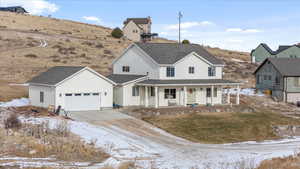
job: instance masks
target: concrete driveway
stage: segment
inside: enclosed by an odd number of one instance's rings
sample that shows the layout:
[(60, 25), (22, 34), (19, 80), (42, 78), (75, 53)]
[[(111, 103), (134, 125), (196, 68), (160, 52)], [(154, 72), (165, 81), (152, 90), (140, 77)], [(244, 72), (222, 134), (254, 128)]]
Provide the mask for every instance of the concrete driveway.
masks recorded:
[(260, 143), (254, 142), (248, 142), (232, 144), (208, 144), (194, 143), (170, 134), (154, 126), (143, 121), (121, 113), (116, 110), (107, 110), (103, 111), (72, 112), (71, 117), (77, 121), (86, 122), (96, 127), (89, 127), (83, 128), (79, 135), (84, 131), (87, 138), (99, 140), (98, 145), (102, 147), (112, 145), (111, 156), (119, 161), (137, 161), (137, 164), (145, 168), (149, 168), (154, 163), (156, 168), (171, 169), (176, 168), (185, 169), (189, 169), (193, 167), (215, 169), (224, 168), (228, 169), (233, 168), (238, 168), (237, 165), (246, 165), (250, 167), (259, 164), (262, 160), (289, 155), (293, 155), (300, 147), (300, 138), (287, 140), (269, 141)]

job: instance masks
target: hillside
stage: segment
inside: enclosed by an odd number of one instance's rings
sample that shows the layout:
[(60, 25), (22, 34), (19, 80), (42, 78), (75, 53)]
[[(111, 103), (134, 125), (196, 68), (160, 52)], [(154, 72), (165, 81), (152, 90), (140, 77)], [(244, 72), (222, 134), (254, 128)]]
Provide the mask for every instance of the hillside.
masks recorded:
[[(111, 71), (111, 63), (114, 58), (118, 57), (125, 48), (133, 42), (126, 39), (116, 39), (110, 36), (111, 29), (105, 27), (87, 24), (71, 21), (37, 16), (23, 15), (5, 12), (0, 12), (0, 56), (1, 60), (0, 65), (0, 101), (8, 100), (13, 98), (20, 97), (26, 94), (26, 90), (22, 87), (7, 85), (10, 83), (23, 83), (32, 77), (52, 66), (59, 65), (77, 65), (88, 66), (103, 74), (108, 75)], [(255, 68), (249, 63), (249, 54), (239, 52), (224, 50), (216, 48), (206, 47), (209, 52), (221, 59), (225, 61), (226, 65), (225, 72), (225, 78), (247, 82), (253, 82), (253, 78), (251, 74)], [(175, 42), (165, 39), (158, 38), (153, 42)]]

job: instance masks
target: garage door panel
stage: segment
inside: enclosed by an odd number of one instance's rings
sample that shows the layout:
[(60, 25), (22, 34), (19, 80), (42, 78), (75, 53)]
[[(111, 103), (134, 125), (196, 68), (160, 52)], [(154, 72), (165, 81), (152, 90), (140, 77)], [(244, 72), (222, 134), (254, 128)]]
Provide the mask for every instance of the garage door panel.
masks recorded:
[(100, 93), (84, 93), (78, 94), (80, 93), (75, 93), (71, 95), (69, 94), (67, 95), (66, 93), (65, 98), (65, 109), (68, 111), (78, 111), (95, 110), (99, 110), (101, 106), (101, 102)]

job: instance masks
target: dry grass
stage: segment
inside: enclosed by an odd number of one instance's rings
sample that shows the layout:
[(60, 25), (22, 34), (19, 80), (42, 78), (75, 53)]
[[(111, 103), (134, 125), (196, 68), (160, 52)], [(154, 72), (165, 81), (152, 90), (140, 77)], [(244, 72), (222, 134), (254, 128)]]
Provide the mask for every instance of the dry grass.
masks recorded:
[(66, 122), (58, 124), (54, 129), (50, 129), (48, 123), (44, 123), (37, 125), (24, 124), (22, 129), (20, 129), (16, 132), (7, 135), (7, 131), (0, 129), (0, 154), (4, 154), (12, 156), (22, 157), (39, 158), (53, 157), (59, 160), (66, 161), (91, 162), (99, 163), (103, 161), (109, 157), (103, 150), (95, 147), (94, 143), (86, 143), (82, 141), (79, 137), (72, 134), (70, 132)]
[(299, 154), (295, 156), (291, 156), (283, 158), (276, 158), (269, 160), (267, 160), (263, 161), (257, 169), (299, 169), (300, 167), (300, 156)]
[(0, 80), (0, 101), (9, 101), (16, 98), (27, 97), (28, 97), (28, 88), (23, 86), (17, 86), (9, 85), (10, 83), (4, 80)]
[(196, 114), (196, 113), (187, 115), (167, 116), (157, 116), (148, 118), (144, 118), (144, 120), (177, 136), (182, 137), (195, 142), (212, 143), (225, 143), (247, 141), (252, 140), (259, 141), (278, 138), (273, 131), (272, 125), (285, 125), (300, 124), (300, 121), (298, 120), (286, 117), (277, 113), (273, 113), (265, 111), (260, 112), (246, 113), (211, 114), (211, 115)]
[[(112, 29), (104, 27), (64, 20), (35, 16), (21, 15), (5, 12), (0, 12), (0, 20), (1, 24), (0, 33), (0, 56), (1, 60), (0, 65), (0, 93), (6, 94), (0, 94), (0, 101), (5, 101), (25, 95), (24, 90), (15, 90), (14, 87), (8, 86), (8, 82), (13, 82), (22, 83), (50, 67), (59, 65), (88, 66), (105, 75), (111, 73), (111, 64), (114, 59), (119, 56), (122, 52), (132, 41), (124, 39), (116, 39), (110, 36)], [(225, 68), (226, 78), (252, 81), (253, 77), (249, 73), (254, 68), (248, 69), (249, 65), (239, 64), (231, 61), (232, 58), (247, 60), (249, 54), (245, 53), (235, 52), (215, 48), (205, 47), (213, 54), (226, 61), (227, 67)], [(169, 42), (173, 43), (176, 41), (171, 41), (166, 39), (158, 38), (153, 42), (164, 43)], [(47, 42), (47, 47), (39, 47), (42, 39)], [(247, 74), (237, 71), (242, 69), (246, 70)]]

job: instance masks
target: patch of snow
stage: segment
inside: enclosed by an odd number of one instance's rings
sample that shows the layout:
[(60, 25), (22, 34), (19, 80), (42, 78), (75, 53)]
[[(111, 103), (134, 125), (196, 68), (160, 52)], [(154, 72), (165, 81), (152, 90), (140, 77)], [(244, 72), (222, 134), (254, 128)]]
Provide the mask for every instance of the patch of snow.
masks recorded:
[[(264, 94), (260, 92), (256, 93), (255, 89), (251, 88), (243, 88), (245, 89), (240, 89), (240, 93), (241, 95), (252, 96), (265, 96)], [(225, 89), (223, 90), (223, 94), (227, 94), (229, 90), (229, 93), (234, 95), (237, 94), (237, 89), (231, 88), (229, 89)]]
[(0, 102), (0, 107), (19, 107), (26, 106), (30, 105), (30, 102), (28, 98), (21, 98), (19, 99), (15, 99), (11, 101), (7, 102)]
[(8, 85), (13, 86), (29, 86), (29, 84), (27, 83), (19, 83), (21, 84), (17, 83), (11, 83)]
[[(121, 162), (130, 161), (135, 161), (140, 168), (149, 168), (153, 166), (164, 169), (175, 168), (185, 169), (196, 168), (209, 168), (216, 169), (224, 167), (228, 169), (235, 168), (236, 162), (245, 161), (252, 165), (257, 166), (262, 160), (278, 157), (293, 155), (300, 145), (300, 138), (277, 140), (278, 141), (255, 142), (248, 142), (228, 144), (206, 144), (194, 143), (177, 137), (157, 128), (153, 130), (160, 133), (162, 137), (170, 138), (162, 142), (161, 138), (153, 139), (149, 139), (149, 137), (143, 137), (136, 135), (132, 132), (114, 126), (106, 125), (99, 125), (95, 126), (85, 122), (69, 121), (68, 124), (72, 132), (78, 135), (87, 142), (95, 141), (96, 145), (97, 146), (105, 149), (112, 157), (105, 162), (114, 167), (118, 166)], [(55, 125), (60, 122), (60, 119), (48, 118), (32, 118), (28, 119), (22, 119), (23, 121), (33, 123), (40, 123), (44, 121), (49, 121), (50, 127)], [(150, 124), (148, 129), (151, 129)]]
[(233, 58), (230, 60), (237, 62), (242, 63), (246, 62), (245, 61), (238, 59)]

